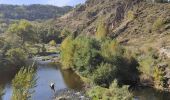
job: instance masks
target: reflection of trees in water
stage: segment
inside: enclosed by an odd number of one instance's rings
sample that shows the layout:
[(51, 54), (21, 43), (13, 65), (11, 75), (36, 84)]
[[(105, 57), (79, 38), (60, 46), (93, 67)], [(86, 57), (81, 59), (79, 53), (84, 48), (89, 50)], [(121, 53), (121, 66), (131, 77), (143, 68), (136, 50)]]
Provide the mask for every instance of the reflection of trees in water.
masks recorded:
[(70, 70), (61, 70), (62, 75), (64, 79), (65, 83), (68, 87), (68, 88), (77, 90), (81, 90), (83, 86), (83, 83), (80, 78), (74, 71)]
[(143, 88), (138, 90), (133, 91), (133, 93), (135, 96), (136, 97), (140, 99), (138, 100), (170, 100), (170, 93), (168, 92), (158, 90), (151, 88), (145, 87), (147, 88)]

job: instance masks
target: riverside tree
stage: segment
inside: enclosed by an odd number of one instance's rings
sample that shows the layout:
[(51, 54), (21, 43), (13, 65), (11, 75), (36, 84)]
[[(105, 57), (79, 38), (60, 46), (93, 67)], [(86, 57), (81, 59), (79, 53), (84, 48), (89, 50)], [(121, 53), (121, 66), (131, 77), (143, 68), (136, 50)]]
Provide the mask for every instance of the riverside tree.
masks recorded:
[[(14, 38), (14, 35), (17, 39), (17, 40), (19, 39), (21, 43), (22, 45), (26, 42), (32, 42), (34, 40), (35, 36), (33, 35), (35, 35), (33, 29), (33, 27), (30, 22), (29, 22), (25, 20), (21, 20), (17, 23), (15, 23), (10, 26), (7, 31), (9, 38), (11, 35), (11, 38)], [(18, 41), (16, 41), (18, 42), (20, 42)]]

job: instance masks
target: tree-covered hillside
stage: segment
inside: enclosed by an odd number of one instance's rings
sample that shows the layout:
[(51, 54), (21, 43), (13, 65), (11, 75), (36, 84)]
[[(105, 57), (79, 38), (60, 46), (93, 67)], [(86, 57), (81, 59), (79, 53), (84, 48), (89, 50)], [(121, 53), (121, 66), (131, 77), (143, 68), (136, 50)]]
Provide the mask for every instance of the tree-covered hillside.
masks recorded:
[(71, 10), (72, 7), (68, 6), (62, 7), (53, 6), (49, 5), (38, 5), (36, 4), (27, 6), (25, 5), (20, 6), (16, 5), (7, 5), (1, 4), (0, 7), (0, 18), (15, 19), (24, 19), (34, 21), (32, 20), (43, 19), (48, 19), (61, 16), (62, 15), (66, 13)]

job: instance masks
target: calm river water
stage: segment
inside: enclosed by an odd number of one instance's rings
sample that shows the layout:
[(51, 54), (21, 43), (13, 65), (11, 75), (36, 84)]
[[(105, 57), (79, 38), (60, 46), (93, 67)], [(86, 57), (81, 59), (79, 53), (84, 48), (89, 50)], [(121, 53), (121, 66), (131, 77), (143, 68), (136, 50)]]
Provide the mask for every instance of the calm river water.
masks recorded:
[[(54, 93), (50, 88), (50, 86), (49, 86), (51, 82), (55, 83), (55, 89), (58, 90), (65, 89), (67, 88), (77, 90), (81, 90), (82, 86), (82, 81), (81, 83), (80, 79), (72, 70), (62, 71), (58, 66), (54, 65), (50, 65), (49, 62), (51, 61), (38, 61), (37, 63), (37, 67), (38, 67), (36, 72), (37, 84), (35, 85), (38, 85), (34, 88), (35, 92), (32, 99), (35, 100), (52, 100), (54, 97)], [(2, 98), (2, 100), (10, 100), (10, 99), (12, 95), (12, 90), (11, 81), (15, 75), (16, 72), (14, 71), (10, 72), (9, 71), (6, 75), (0, 76), (0, 85), (4, 87), (5, 93)]]
[[(34, 88), (35, 92), (33, 95), (33, 100), (52, 100), (54, 96), (54, 94), (52, 90), (51, 90), (49, 86), (51, 82), (54, 82), (55, 84), (55, 89), (58, 90), (64, 89), (67, 88), (78, 90), (80, 90), (82, 86), (82, 81), (81, 83), (80, 79), (73, 71), (69, 70), (65, 71), (61, 70), (58, 66), (49, 64), (50, 61), (40, 61), (39, 59), (38, 63), (38, 67), (36, 72), (37, 82), (35, 89)], [(137, 98), (133, 100), (170, 100), (170, 94), (168, 93), (157, 91), (153, 89), (149, 88), (145, 88), (137, 91), (134, 91), (135, 98)], [(0, 85), (4, 87), (5, 93), (2, 98), (2, 100), (10, 100), (12, 93), (11, 81), (14, 77), (16, 73), (16, 71), (10, 71), (12, 72), (8, 72), (5, 74), (0, 76)]]

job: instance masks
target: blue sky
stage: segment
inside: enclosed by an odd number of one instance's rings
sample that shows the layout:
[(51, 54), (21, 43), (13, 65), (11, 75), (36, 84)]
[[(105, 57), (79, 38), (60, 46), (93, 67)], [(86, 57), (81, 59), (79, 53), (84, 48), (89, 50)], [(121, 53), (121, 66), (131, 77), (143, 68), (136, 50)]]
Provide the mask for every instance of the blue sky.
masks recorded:
[(14, 4), (21, 5), (25, 4), (23, 5), (36, 4), (47, 4), (59, 6), (67, 6), (65, 5), (75, 6), (76, 4), (83, 3), (86, 1), (84, 0), (0, 0), (0, 4)]

